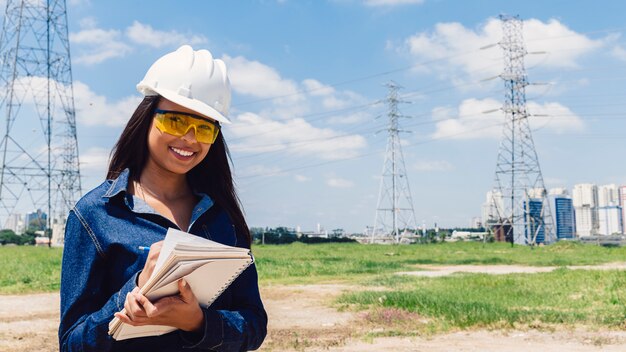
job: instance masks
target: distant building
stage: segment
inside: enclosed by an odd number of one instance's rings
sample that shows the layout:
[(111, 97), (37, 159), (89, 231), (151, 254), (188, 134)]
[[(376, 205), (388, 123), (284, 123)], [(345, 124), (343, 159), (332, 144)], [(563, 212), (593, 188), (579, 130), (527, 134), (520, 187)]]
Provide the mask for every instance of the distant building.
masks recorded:
[(546, 192), (545, 189), (539, 188), (530, 188), (532, 189), (527, 189), (527, 194), (529, 198), (536, 199), (541, 199), (545, 196)]
[(598, 235), (611, 235), (615, 233), (622, 234), (622, 224), (623, 220), (622, 211), (620, 205), (619, 188), (614, 184), (606, 184), (598, 187)]
[(47, 225), (47, 214), (40, 209), (35, 212), (29, 213), (25, 215), (25, 221), (24, 225), (27, 230), (42, 231), (46, 229)]
[(549, 197), (551, 206), (554, 211), (553, 214), (557, 240), (570, 239), (575, 238), (576, 230), (575, 213), (572, 199), (563, 192), (554, 194), (553, 192)]
[(25, 229), (24, 222), (22, 215), (22, 214), (11, 213), (7, 218), (4, 225), (4, 229), (8, 229), (12, 230), (15, 234), (20, 234), (24, 233)]
[(447, 241), (465, 241), (470, 240), (479, 241), (483, 241), (485, 238), (489, 233), (490, 232), (478, 232), (462, 231), (454, 230), (451, 235), (449, 240)]
[(502, 196), (501, 192), (495, 191), (488, 191), (486, 195), (486, 200), (482, 207), (482, 225), (485, 226), (499, 222), (501, 216), (504, 216), (504, 205)]
[(614, 184), (609, 184), (607, 185), (603, 185), (598, 187), (598, 207), (604, 207), (619, 206), (619, 194), (618, 187)]
[(51, 245), (54, 246), (63, 246), (64, 244), (64, 238), (66, 221), (65, 217), (60, 219), (53, 219), (51, 241)]
[(579, 236), (588, 236), (597, 234), (599, 227), (597, 207), (598, 207), (598, 194), (596, 184), (578, 184), (574, 186), (572, 194), (573, 206), (574, 204), (576, 234)]
[(622, 233), (626, 235), (626, 186), (623, 186), (619, 187), (619, 204), (621, 208), (622, 220)]
[(543, 198), (532, 198), (525, 202), (524, 203), (524, 208), (526, 213), (525, 220), (525, 234), (527, 243), (531, 243), (538, 244), (545, 243), (545, 226), (543, 226)]
[(618, 206), (606, 206), (598, 208), (598, 212), (599, 226), (598, 234), (607, 236), (608, 235), (616, 234), (620, 234), (622, 230), (622, 219), (621, 208)]
[(584, 207), (575, 207), (575, 218), (576, 234), (578, 237), (583, 236), (588, 236), (597, 234), (599, 226), (597, 209), (586, 206)]

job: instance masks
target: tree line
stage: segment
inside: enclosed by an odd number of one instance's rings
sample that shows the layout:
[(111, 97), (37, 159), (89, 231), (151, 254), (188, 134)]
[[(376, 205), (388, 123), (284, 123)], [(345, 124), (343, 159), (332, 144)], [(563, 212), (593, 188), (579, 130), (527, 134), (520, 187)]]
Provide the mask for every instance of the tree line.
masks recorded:
[(270, 228), (252, 227), (250, 230), (253, 242), (257, 244), (287, 244), (295, 242), (309, 243), (314, 244), (312, 243), (349, 242), (356, 242), (355, 240), (339, 235), (343, 233), (342, 229), (333, 230), (333, 233), (327, 238), (325, 237), (309, 236), (305, 234), (298, 235), (298, 233), (293, 229), (285, 227)]

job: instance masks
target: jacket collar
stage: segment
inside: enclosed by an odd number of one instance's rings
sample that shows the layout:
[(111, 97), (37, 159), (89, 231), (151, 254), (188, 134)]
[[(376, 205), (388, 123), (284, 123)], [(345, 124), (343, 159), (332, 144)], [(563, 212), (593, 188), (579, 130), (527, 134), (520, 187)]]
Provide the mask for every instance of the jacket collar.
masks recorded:
[(115, 196), (121, 192), (125, 192), (127, 191), (130, 172), (128, 168), (126, 168), (120, 173), (118, 177), (112, 180), (112, 182), (107, 191), (102, 198), (111, 198)]
[[(127, 193), (130, 173), (129, 169), (125, 168), (116, 179), (113, 179), (111, 184), (103, 197), (109, 199), (114, 197), (122, 193), (125, 195), (124, 202), (131, 211), (138, 213), (156, 213), (149, 205), (135, 197), (132, 196)], [(191, 224), (201, 215), (213, 206), (214, 203), (210, 196), (204, 193), (198, 192), (194, 190), (194, 194), (200, 198), (200, 200), (194, 208), (192, 215)]]

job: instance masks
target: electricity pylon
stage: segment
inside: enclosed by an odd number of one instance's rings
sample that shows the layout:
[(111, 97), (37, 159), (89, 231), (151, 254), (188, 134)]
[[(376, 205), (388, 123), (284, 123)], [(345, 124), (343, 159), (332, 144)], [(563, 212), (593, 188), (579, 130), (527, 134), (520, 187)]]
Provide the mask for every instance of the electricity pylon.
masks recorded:
[(45, 229), (53, 244), (60, 244), (64, 240), (62, 231), (65, 217), (81, 193), (78, 152), (66, 7), (65, 0), (7, 0), (0, 41), (0, 110), (6, 121), (0, 128), (0, 215), (2, 223), (12, 214), (37, 211), (46, 212)]
[(399, 136), (400, 129), (398, 123), (399, 118), (403, 116), (398, 113), (398, 104), (405, 102), (398, 98), (398, 92), (399, 86), (393, 82), (386, 84), (389, 89), (389, 93), (386, 101), (389, 107), (388, 115), (389, 123), (387, 130), (389, 134), (385, 159), (383, 167), (374, 225), (372, 233), (371, 243), (392, 241), (399, 244), (405, 238), (415, 236), (416, 225), (414, 209)]
[(493, 198), (493, 204), (501, 204), (493, 223), (495, 232), (505, 236), (506, 240), (512, 243), (533, 245), (553, 241), (555, 233), (547, 194), (529, 124), (526, 103), (525, 88), (528, 84), (524, 63), (524, 58), (527, 53), (523, 39), (523, 24), (518, 16), (513, 17), (501, 15), (503, 38), (500, 44), (504, 54), (505, 67), (501, 76), (505, 86), (505, 98), (503, 107), (505, 122), (497, 160)]

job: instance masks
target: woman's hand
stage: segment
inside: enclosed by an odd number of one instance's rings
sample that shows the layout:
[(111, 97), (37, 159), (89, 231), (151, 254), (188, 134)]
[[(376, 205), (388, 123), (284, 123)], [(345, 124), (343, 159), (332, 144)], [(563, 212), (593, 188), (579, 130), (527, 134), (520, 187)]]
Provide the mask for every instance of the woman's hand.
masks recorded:
[(163, 241), (153, 243), (150, 247), (150, 250), (147, 257), (144, 267), (139, 276), (137, 284), (139, 288), (143, 287), (143, 286), (151, 275), (153, 271), (160, 253), (163, 243)]
[(134, 326), (149, 325), (166, 325), (175, 327), (181, 330), (191, 332), (200, 330), (204, 322), (204, 315), (195, 296), (190, 287), (183, 278), (178, 281), (179, 294), (165, 297), (162, 298), (153, 303), (144, 296), (139, 293), (139, 288), (135, 288), (132, 292), (128, 293), (124, 306), (125, 310), (125, 314), (119, 312), (114, 315), (123, 322)]

